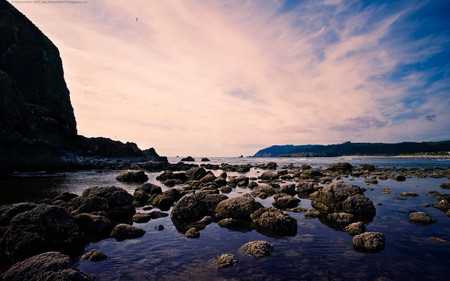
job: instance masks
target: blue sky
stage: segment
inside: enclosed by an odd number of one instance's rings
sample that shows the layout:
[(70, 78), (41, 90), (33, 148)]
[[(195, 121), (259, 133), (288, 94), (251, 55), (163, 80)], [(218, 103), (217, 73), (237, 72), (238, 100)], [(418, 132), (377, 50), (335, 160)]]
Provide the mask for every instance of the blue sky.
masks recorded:
[(260, 149), (276, 144), (330, 144), (348, 141), (365, 142), (436, 141), (450, 139), (450, 81), (449, 76), (450, 48), (450, 1), (372, 1), (350, 0), (268, 1), (202, 1), (198, 0), (148, 1), (131, 0), (123, 1), (90, 0), (83, 4), (13, 4), (34, 22), (59, 48), (80, 134), (91, 136), (103, 136), (124, 141), (135, 141), (141, 148), (154, 147), (162, 155), (232, 156), (253, 154)]

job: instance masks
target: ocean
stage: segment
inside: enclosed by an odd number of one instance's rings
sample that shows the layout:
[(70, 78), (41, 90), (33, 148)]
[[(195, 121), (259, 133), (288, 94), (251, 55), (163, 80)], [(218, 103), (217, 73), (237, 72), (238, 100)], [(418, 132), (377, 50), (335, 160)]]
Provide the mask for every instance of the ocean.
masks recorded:
[[(307, 219), (300, 213), (286, 212), (298, 221), (297, 235), (278, 238), (268, 237), (254, 230), (246, 232), (234, 231), (219, 227), (215, 222), (200, 231), (199, 239), (189, 239), (177, 231), (169, 216), (134, 225), (144, 229), (146, 233), (143, 237), (119, 242), (111, 238), (87, 245), (85, 251), (96, 248), (109, 256), (106, 260), (99, 262), (78, 261), (81, 270), (94, 276), (99, 280), (446, 280), (450, 274), (448, 259), (450, 251), (450, 218), (434, 207), (424, 207), (437, 201), (428, 191), (434, 190), (447, 195), (450, 191), (440, 188), (440, 183), (449, 182), (448, 178), (423, 178), (411, 177), (402, 182), (391, 179), (381, 180), (375, 185), (367, 185), (362, 178), (350, 177), (342, 180), (368, 189), (365, 193), (376, 205), (376, 215), (373, 221), (365, 225), (367, 232), (382, 232), (386, 238), (386, 249), (374, 254), (358, 252), (353, 248), (352, 237), (348, 233), (330, 228), (317, 218)], [(131, 194), (139, 185), (122, 183), (114, 180), (121, 170), (94, 170), (53, 173), (46, 172), (17, 174), (0, 180), (0, 204), (40, 200), (64, 192), (80, 194), (89, 187), (114, 185), (125, 189)], [(232, 158), (212, 157), (210, 162), (193, 162), (199, 164), (207, 163), (214, 164), (226, 163), (233, 164), (260, 164), (272, 161), (280, 166), (292, 164), (298, 166), (305, 164), (317, 169), (338, 162), (348, 162), (353, 165), (371, 164), (379, 168), (409, 168), (450, 167), (450, 159), (340, 157), (334, 158)], [(244, 253), (240, 247), (246, 243), (255, 240), (264, 240), (274, 244), (274, 253), (265, 259), (256, 259)], [(438, 221), (425, 227), (409, 223), (409, 211), (423, 211)], [(240, 259), (237, 267), (218, 269), (215, 263), (218, 257), (224, 253), (234, 254)], [(264, 171), (253, 168), (247, 173), (228, 172), (228, 176), (239, 175), (256, 177)], [(237, 197), (249, 192), (247, 188), (236, 187), (226, 196)], [(149, 181), (162, 187), (163, 191), (169, 189), (156, 180), (159, 173), (147, 173)], [(393, 199), (402, 192), (413, 192), (419, 195), (405, 200)], [(273, 196), (265, 199), (255, 198), (266, 207), (272, 206)], [(298, 207), (311, 208), (311, 200), (302, 198)], [(389, 188), (394, 194), (381, 193), (381, 187)], [(164, 225), (164, 231), (158, 231), (153, 228), (158, 225)], [(174, 164), (182, 159), (174, 157), (168, 160)], [(215, 170), (214, 174), (219, 175), (222, 170)], [(137, 212), (145, 212), (140, 207)]]

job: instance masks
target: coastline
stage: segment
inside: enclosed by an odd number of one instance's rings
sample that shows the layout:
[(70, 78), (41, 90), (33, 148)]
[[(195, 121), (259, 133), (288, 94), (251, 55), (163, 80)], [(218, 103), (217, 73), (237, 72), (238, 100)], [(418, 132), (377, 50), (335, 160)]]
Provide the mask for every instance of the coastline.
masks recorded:
[(413, 158), (420, 159), (450, 159), (450, 155), (399, 155), (389, 156), (371, 155), (350, 155), (346, 156), (338, 156), (338, 158), (356, 157), (359, 158), (402, 158), (409, 159), (407, 158), (415, 159)]

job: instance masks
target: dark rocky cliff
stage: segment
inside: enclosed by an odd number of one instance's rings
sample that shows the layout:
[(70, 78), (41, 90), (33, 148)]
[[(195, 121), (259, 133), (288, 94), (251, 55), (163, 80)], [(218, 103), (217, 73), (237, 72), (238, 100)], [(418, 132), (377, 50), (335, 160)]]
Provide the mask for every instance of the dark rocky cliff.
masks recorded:
[(81, 167), (93, 162), (89, 157), (126, 157), (161, 160), (154, 150), (142, 151), (133, 143), (123, 143), (104, 138), (87, 138), (77, 135), (76, 121), (70, 99), (69, 91), (65, 82), (62, 63), (58, 49), (36, 26), (7, 1), (0, 0), (0, 171), (29, 170), (53, 168)]

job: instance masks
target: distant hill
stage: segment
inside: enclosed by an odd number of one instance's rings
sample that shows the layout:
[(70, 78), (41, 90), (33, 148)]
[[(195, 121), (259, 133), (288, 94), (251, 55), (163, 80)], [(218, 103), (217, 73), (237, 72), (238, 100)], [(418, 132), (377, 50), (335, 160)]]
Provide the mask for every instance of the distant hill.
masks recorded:
[(258, 151), (253, 157), (335, 157), (348, 155), (387, 156), (418, 154), (435, 154), (446, 153), (450, 151), (450, 140), (446, 141), (436, 142), (420, 142), (384, 143), (356, 143), (346, 142), (341, 144), (325, 145), (275, 145)]

